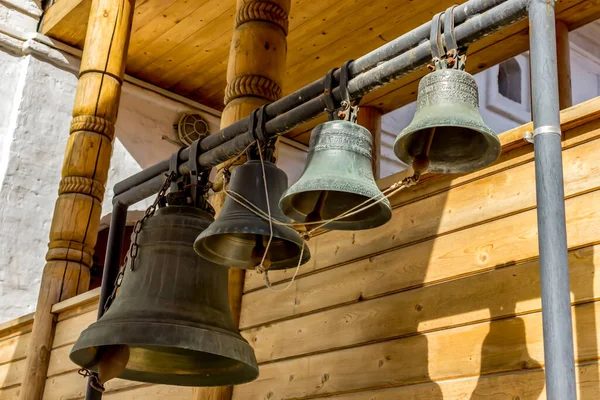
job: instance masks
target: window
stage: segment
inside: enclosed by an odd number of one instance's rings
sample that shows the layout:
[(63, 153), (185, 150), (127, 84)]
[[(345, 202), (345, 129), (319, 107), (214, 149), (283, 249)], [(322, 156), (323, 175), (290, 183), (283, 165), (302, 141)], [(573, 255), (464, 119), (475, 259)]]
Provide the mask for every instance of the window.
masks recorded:
[(488, 124), (494, 125), (494, 130), (504, 131), (531, 120), (530, 109), (530, 85), (528, 53), (524, 53), (500, 64), (493, 66), (477, 77), (480, 89), (483, 95), (481, 106), (482, 115)]
[(501, 95), (517, 103), (522, 104), (522, 72), (519, 63), (513, 58), (499, 65), (498, 76), (498, 90)]

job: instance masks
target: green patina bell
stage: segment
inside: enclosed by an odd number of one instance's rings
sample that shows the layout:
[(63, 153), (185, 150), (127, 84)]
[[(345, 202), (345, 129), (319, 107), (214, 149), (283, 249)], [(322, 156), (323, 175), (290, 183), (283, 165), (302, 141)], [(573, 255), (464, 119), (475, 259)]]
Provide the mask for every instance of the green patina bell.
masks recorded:
[(139, 251), (133, 271), (127, 265), (121, 287), (113, 303), (102, 317), (83, 331), (70, 353), (70, 359), (77, 365), (98, 372), (101, 384), (114, 377), (130, 380), (161, 384), (188, 386), (213, 386), (234, 385), (254, 380), (258, 375), (258, 368), (253, 349), (240, 334), (232, 318), (228, 297), (228, 269), (203, 259), (194, 252), (193, 245), (195, 239), (214, 220), (210, 214), (196, 208), (185, 206), (169, 206), (160, 209), (144, 223), (138, 238)]
[[(351, 216), (326, 224), (324, 228), (334, 230), (359, 230), (377, 227), (389, 221), (392, 215), (390, 203), (380, 191), (374, 179), (372, 165), (372, 136), (366, 128), (349, 121), (337, 120), (323, 123), (314, 128), (311, 135), (307, 162), (300, 179), (285, 192), (280, 200), (279, 205), (284, 214), (296, 221), (305, 223), (332, 219), (370, 199), (373, 203), (377, 200), (382, 200), (371, 207)], [(315, 225), (308, 225), (309, 229)]]
[[(494, 163), (501, 153), (501, 145), (497, 136), (483, 121), (479, 111), (478, 90), (476, 82), (472, 75), (459, 69), (440, 69), (425, 76), (419, 84), (417, 107), (413, 122), (397, 136), (394, 146), (394, 152), (399, 159), (411, 166), (416, 157), (429, 156), (429, 171), (437, 173), (464, 173), (477, 170)], [(431, 146), (427, 154), (427, 145)]]

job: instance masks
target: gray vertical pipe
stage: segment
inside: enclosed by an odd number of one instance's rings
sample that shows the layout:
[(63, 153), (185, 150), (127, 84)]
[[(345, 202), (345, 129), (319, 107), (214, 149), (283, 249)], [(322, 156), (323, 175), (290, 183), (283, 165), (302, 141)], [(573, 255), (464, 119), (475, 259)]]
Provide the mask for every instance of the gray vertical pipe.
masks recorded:
[[(101, 290), (98, 309), (97, 319), (100, 319), (104, 313), (104, 305), (114, 289), (116, 279), (120, 269), (120, 262), (126, 228), (126, 224), (128, 205), (121, 203), (118, 201), (113, 201), (113, 207), (111, 223), (109, 230), (105, 260), (101, 285)], [(85, 400), (100, 400), (102, 397), (102, 393), (92, 388), (90, 384), (91, 378), (88, 379)]]
[(535, 166), (541, 285), (543, 327), (547, 400), (576, 400), (573, 341), (567, 247), (560, 124), (556, 41), (554, 0), (530, 0), (529, 6), (531, 75), (532, 83), (532, 106), (534, 129)]

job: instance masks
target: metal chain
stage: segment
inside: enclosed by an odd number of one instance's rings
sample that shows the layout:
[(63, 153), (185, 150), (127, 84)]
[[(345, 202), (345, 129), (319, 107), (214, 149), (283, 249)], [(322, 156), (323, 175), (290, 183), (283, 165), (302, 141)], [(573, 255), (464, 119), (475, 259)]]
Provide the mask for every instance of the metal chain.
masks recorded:
[[(113, 290), (104, 305), (104, 314), (107, 311), (116, 297), (117, 292), (122, 283), (128, 261), (131, 259), (130, 270), (134, 270), (134, 262), (138, 255), (139, 247), (137, 242), (139, 233), (141, 232), (143, 224), (146, 220), (154, 215), (160, 201), (164, 198), (169, 187), (172, 182), (177, 176), (175, 172), (171, 172), (170, 174), (166, 175), (166, 179), (163, 185), (159, 191), (154, 201), (146, 210), (144, 215), (134, 226), (131, 246), (116, 278)], [(99, 380), (97, 373), (86, 368), (82, 368), (77, 371), (83, 377), (91, 379), (90, 386), (100, 392), (104, 392), (104, 387)]]
[(123, 264), (116, 278), (113, 291), (104, 304), (104, 312), (106, 312), (116, 297), (116, 294), (122, 283), (125, 271), (128, 261), (130, 261), (130, 270), (133, 271), (136, 257), (137, 258), (139, 249), (138, 240), (138, 236), (142, 229), (144, 222), (149, 218), (153, 216), (159, 203), (165, 196), (166, 192), (176, 175), (173, 171), (167, 175), (165, 182), (159, 191), (153, 203), (147, 208), (143, 217), (137, 221), (133, 228), (132, 241), (131, 246), (126, 256)]

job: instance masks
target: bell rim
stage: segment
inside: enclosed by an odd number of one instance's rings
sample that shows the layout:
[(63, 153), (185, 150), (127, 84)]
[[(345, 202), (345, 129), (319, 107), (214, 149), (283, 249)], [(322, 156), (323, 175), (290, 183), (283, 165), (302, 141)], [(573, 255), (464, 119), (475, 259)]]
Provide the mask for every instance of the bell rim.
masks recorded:
[[(269, 236), (270, 232), (269, 228), (263, 229), (255, 229), (252, 231), (248, 231), (249, 227), (245, 226), (238, 229), (222, 229), (216, 222), (196, 237), (193, 247), (197, 254), (204, 259), (220, 266), (236, 268), (240, 269), (253, 270), (256, 266), (247, 261), (228, 261), (218, 253), (213, 251), (203, 251), (210, 249), (202, 244), (204, 241), (214, 236), (220, 235), (237, 234), (249, 234)], [(273, 262), (268, 270), (279, 270), (298, 267), (298, 258), (302, 252), (302, 259), (299, 265), (304, 265), (310, 260), (311, 254), (307, 245), (299, 234), (293, 228), (273, 224), (273, 239), (291, 242), (298, 247), (298, 257), (291, 257), (285, 260)], [(286, 236), (284, 229), (292, 231)], [(301, 250), (304, 245), (304, 251)]]
[[(306, 215), (296, 210), (292, 205), (294, 196), (312, 192), (323, 192), (321, 191), (336, 192), (342, 194), (352, 194), (365, 197), (365, 201), (378, 195), (385, 196), (375, 184), (372, 190), (361, 191), (352, 188), (353, 185), (345, 186), (344, 190), (340, 190), (339, 177), (324, 175), (316, 179), (306, 180), (298, 184), (299, 181), (284, 192), (279, 201), (279, 207), (285, 215), (293, 220), (301, 223), (306, 219)], [(373, 206), (380, 210), (376, 213), (377, 217), (361, 221), (347, 221), (341, 220), (328, 223), (324, 228), (330, 230), (348, 231), (372, 229), (384, 225), (392, 219), (392, 207), (388, 198), (386, 198)], [(327, 185), (322, 183), (326, 181), (339, 183), (335, 185)], [(346, 180), (349, 184), (359, 183), (355, 181)]]
[[(129, 320), (116, 320), (103, 322), (99, 320), (91, 325), (82, 332), (69, 354), (69, 359), (77, 365), (90, 369), (97, 372), (97, 364), (93, 365), (95, 354), (88, 363), (80, 362), (90, 353), (89, 349), (105, 346), (117, 345), (154, 346), (166, 348), (186, 349), (199, 354), (203, 353), (219, 356), (236, 362), (242, 367), (243, 376), (236, 380), (227, 380), (226, 385), (236, 385), (252, 381), (258, 377), (258, 366), (253, 348), (241, 335), (215, 327), (202, 327), (180, 324), (169, 324), (162, 322), (139, 321)], [(202, 378), (207, 381), (207, 377), (200, 374), (190, 374), (186, 375), (174, 374), (154, 373), (126, 370), (118, 378), (142, 382), (160, 384), (174, 384), (182, 386), (223, 386), (223, 381), (211, 376), (213, 381), (201, 382)], [(187, 337), (188, 345), (192, 342), (191, 338), (198, 337), (201, 333), (205, 334), (204, 338), (218, 338), (222, 340), (221, 351), (216, 348), (201, 349), (197, 347), (181, 345), (177, 347), (160, 343), (156, 338), (173, 336), (173, 329), (178, 329), (178, 335)], [(141, 331), (152, 332), (148, 337), (156, 340), (153, 342), (136, 340), (135, 336)], [(88, 343), (102, 333), (109, 339), (99, 344)], [(218, 343), (213, 340), (203, 340), (202, 343), (209, 344)], [(160, 380), (161, 377), (171, 377), (171, 381)], [(114, 332), (119, 332), (119, 341), (115, 337)], [(132, 335), (128, 343), (121, 343), (128, 340), (127, 335)], [(115, 330), (115, 325), (120, 328)]]

